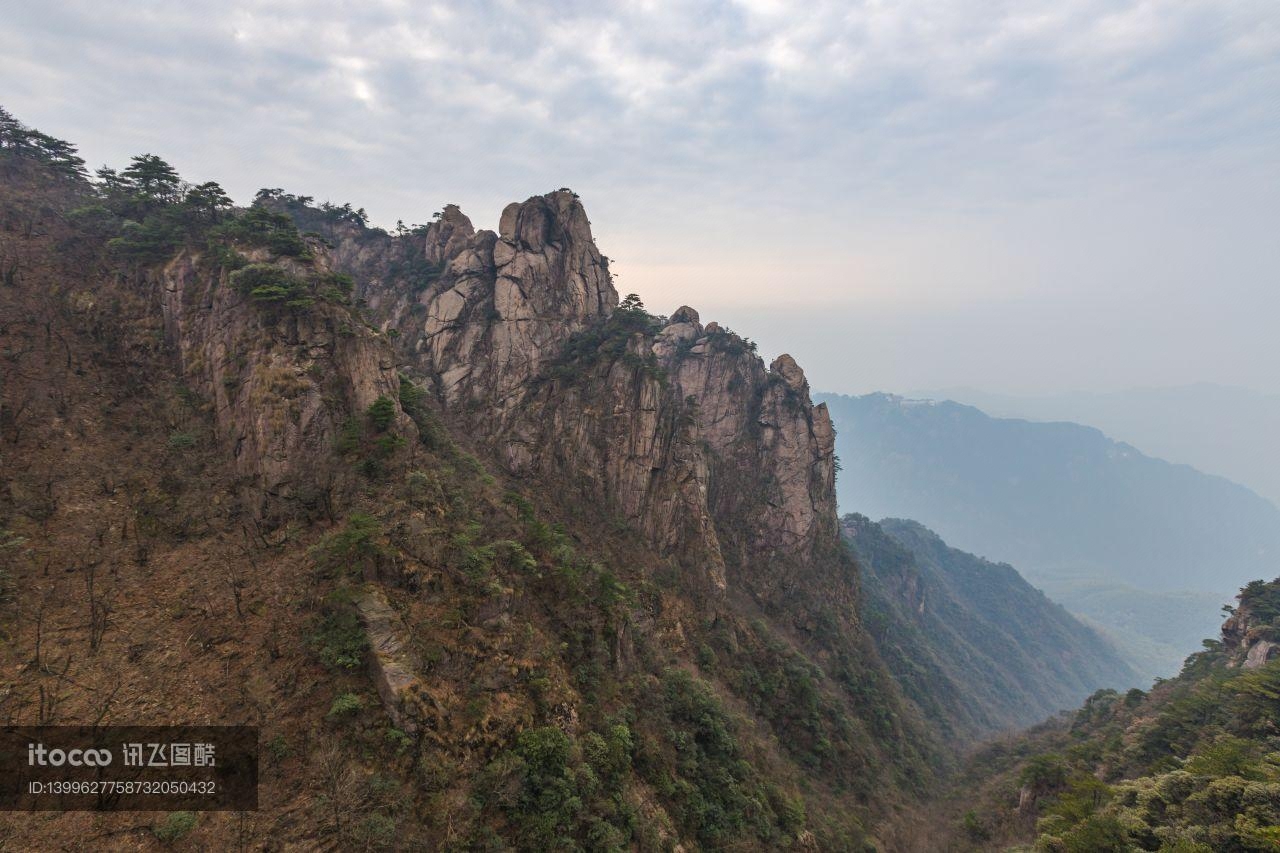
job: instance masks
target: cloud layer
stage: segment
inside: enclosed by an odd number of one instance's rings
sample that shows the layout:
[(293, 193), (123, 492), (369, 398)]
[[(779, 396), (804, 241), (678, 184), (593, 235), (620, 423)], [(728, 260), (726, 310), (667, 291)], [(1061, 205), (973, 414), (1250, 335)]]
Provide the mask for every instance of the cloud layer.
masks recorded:
[[(848, 309), (852, 326), (884, 312), (988, 310), (1025, 326), (1106, 303), (1128, 320), (1142, 348), (1169, 346), (1213, 288), (1249, 308), (1280, 309), (1275, 291), (1276, 187), (1280, 182), (1280, 18), (1274, 0), (967, 0), (832, 2), (475, 2), (263, 2), (13, 4), (0, 25), (4, 103), (24, 121), (80, 143), (90, 162), (120, 163), (142, 150), (160, 152), (191, 178), (221, 180), (241, 200), (264, 184), (364, 206), (382, 223), (423, 221), (446, 201), (460, 202), (483, 225), (492, 225), (503, 202), (568, 184), (584, 194), (605, 252), (618, 257), (622, 288), (638, 290), (664, 311), (668, 302), (697, 301), (729, 314), (771, 304)], [(1243, 371), (1260, 354), (1252, 309), (1211, 354), (1216, 378), (1260, 381)], [(923, 363), (905, 371), (911, 385), (983, 384), (982, 377), (929, 375)], [(1134, 362), (1133, 381), (1157, 381), (1159, 372)], [(1139, 317), (1161, 314), (1155, 333), (1136, 328)], [(996, 383), (1030, 379), (1005, 369)], [(1231, 339), (1248, 354), (1225, 354)], [(988, 357), (966, 369), (993, 369)]]

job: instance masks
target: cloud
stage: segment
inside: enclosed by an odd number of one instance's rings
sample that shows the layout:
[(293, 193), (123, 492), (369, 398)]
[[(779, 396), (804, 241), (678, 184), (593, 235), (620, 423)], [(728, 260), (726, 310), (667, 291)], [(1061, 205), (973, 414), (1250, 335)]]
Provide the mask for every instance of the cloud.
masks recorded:
[[(1280, 181), (1280, 19), (1273, 0), (725, 0), (422, 3), (405, 0), (204, 0), (104, 5), (84, 1), (12, 4), (0, 26), (4, 104), (29, 124), (78, 142), (91, 162), (123, 163), (131, 154), (155, 150), (195, 179), (220, 179), (242, 201), (264, 184), (364, 206), (382, 223), (423, 221), (445, 201), (460, 202), (490, 227), (505, 201), (568, 184), (585, 195), (605, 251), (622, 255), (619, 269), (662, 299), (721, 299), (736, 270), (757, 302), (792, 268), (811, 270), (788, 297), (817, 303), (872, 298), (979, 300), (1042, 288), (1124, 286), (1119, 270), (1168, 269), (1146, 252), (1163, 235), (1195, 236), (1209, 198), (1217, 219), (1244, 223), (1240, 232), (1212, 231), (1200, 247), (1243, 281), (1274, 261), (1276, 252), (1253, 244), (1252, 233), (1278, 225), (1274, 202), (1256, 189)], [(1070, 282), (1060, 271), (1090, 242), (1108, 246), (1091, 282)], [(1129, 249), (1114, 245), (1109, 229), (1134, 230)], [(1029, 220), (1049, 230), (1028, 235)]]

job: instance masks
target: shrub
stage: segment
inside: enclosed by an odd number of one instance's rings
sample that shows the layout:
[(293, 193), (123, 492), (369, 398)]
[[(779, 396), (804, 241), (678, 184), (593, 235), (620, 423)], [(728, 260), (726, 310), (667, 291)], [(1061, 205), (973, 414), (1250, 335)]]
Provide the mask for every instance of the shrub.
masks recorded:
[(332, 272), (321, 276), (318, 282), (318, 287), (321, 297), (329, 301), (337, 303), (345, 303), (349, 300), (354, 290), (354, 279), (348, 274)]
[(356, 849), (365, 850), (387, 850), (394, 848), (399, 825), (395, 818), (384, 814), (376, 813), (368, 816), (351, 830), (351, 839)]
[(394, 422), (396, 412), (394, 401), (385, 395), (377, 398), (368, 408), (367, 415), (377, 431), (383, 432)]
[(315, 301), (308, 291), (306, 282), (293, 276), (281, 268), (270, 264), (259, 263), (246, 266), (231, 273), (228, 280), (237, 292), (261, 303), (279, 303), (291, 308), (300, 308), (310, 306)]
[(375, 539), (381, 528), (374, 518), (364, 513), (353, 513), (348, 519), (343, 529), (326, 535), (309, 552), (316, 565), (317, 573), (323, 578), (332, 578), (348, 574), (355, 575), (366, 566), (376, 566), (384, 551)]
[(398, 754), (403, 754), (412, 744), (412, 739), (407, 733), (400, 729), (396, 728), (388, 728), (384, 735), (384, 739), (388, 745)]
[(198, 817), (194, 812), (186, 811), (169, 813), (165, 818), (152, 827), (152, 832), (161, 843), (168, 845), (188, 834), (197, 825)]
[(121, 230), (120, 235), (108, 241), (107, 245), (110, 251), (125, 261), (142, 264), (160, 263), (170, 258), (183, 243), (185, 236), (181, 225), (170, 216), (155, 213), (142, 222), (126, 221)]
[(197, 441), (195, 435), (187, 432), (179, 431), (175, 431), (170, 434), (166, 445), (171, 449), (178, 450), (186, 450), (191, 449), (196, 446)]
[(311, 644), (323, 664), (334, 669), (354, 669), (362, 664), (367, 643), (367, 639), (357, 614), (349, 607), (340, 607), (321, 615), (316, 630), (311, 637)]
[(374, 456), (378, 459), (388, 459), (394, 454), (396, 450), (406, 445), (406, 443), (403, 437), (395, 434), (385, 434), (377, 438), (374, 443)]
[(259, 206), (255, 206), (213, 230), (214, 236), (240, 243), (267, 248), (275, 254), (283, 256), (304, 257), (310, 255), (307, 246), (290, 218), (282, 214), (277, 214)]
[(352, 453), (359, 449), (364, 438), (362, 427), (358, 420), (351, 418), (343, 424), (335, 441), (335, 450), (341, 454)]
[(278, 764), (285, 759), (292, 755), (292, 749), (283, 735), (277, 733), (267, 744), (267, 753), (273, 764)]
[(364, 708), (364, 703), (361, 697), (354, 693), (346, 692), (335, 698), (326, 716), (331, 719), (352, 716)]

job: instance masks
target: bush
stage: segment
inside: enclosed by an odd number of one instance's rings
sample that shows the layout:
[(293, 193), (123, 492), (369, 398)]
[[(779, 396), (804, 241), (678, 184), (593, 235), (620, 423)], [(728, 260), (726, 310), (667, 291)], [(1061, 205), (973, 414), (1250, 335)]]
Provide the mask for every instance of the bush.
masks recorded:
[(341, 576), (362, 574), (365, 567), (376, 567), (383, 554), (383, 549), (375, 539), (381, 529), (377, 521), (370, 515), (363, 513), (352, 513), (343, 529), (326, 535), (309, 552), (316, 565), (317, 572), (321, 578), (333, 578)]
[(354, 279), (348, 274), (331, 272), (321, 276), (318, 282), (318, 288), (322, 297), (328, 301), (338, 303), (348, 302), (354, 290)]
[(267, 744), (267, 752), (272, 764), (278, 764), (288, 757), (294, 752), (283, 735), (277, 734)]
[(413, 742), (412, 738), (407, 733), (400, 729), (396, 728), (388, 728), (384, 734), (384, 741), (398, 754), (402, 754), (409, 749)]
[(186, 450), (194, 448), (197, 442), (196, 436), (190, 433), (181, 431), (175, 431), (170, 434), (166, 445), (171, 449), (178, 450)]
[(146, 218), (143, 222), (126, 221), (121, 230), (120, 235), (108, 241), (108, 249), (122, 259), (133, 263), (146, 264), (160, 263), (171, 258), (185, 240), (184, 229), (171, 216), (156, 214)]
[(331, 719), (352, 716), (364, 708), (364, 703), (361, 697), (354, 693), (348, 692), (339, 695), (334, 700), (326, 716)]
[(168, 814), (163, 820), (153, 826), (152, 831), (156, 838), (162, 843), (168, 845), (188, 834), (197, 825), (198, 817), (195, 813), (188, 811), (180, 811)]
[(281, 268), (270, 264), (259, 263), (246, 266), (231, 273), (229, 279), (233, 289), (257, 302), (268, 303), (279, 303), (291, 308), (300, 308), (310, 306), (315, 301), (308, 291), (306, 282), (293, 276)]
[(398, 829), (398, 821), (393, 817), (382, 814), (374, 814), (368, 816), (351, 830), (351, 840), (357, 849), (374, 851), (379, 850), (386, 850), (394, 848)]
[(396, 414), (395, 403), (388, 396), (381, 396), (368, 407), (367, 415), (377, 431), (384, 432), (393, 422)]
[(349, 606), (343, 606), (321, 615), (316, 630), (311, 637), (311, 644), (323, 664), (334, 669), (354, 669), (362, 664), (368, 642), (358, 616)]
[(267, 248), (276, 255), (298, 257), (309, 257), (309, 249), (291, 219), (287, 215), (273, 213), (259, 205), (250, 208), (241, 215), (214, 229), (214, 236), (235, 242)]

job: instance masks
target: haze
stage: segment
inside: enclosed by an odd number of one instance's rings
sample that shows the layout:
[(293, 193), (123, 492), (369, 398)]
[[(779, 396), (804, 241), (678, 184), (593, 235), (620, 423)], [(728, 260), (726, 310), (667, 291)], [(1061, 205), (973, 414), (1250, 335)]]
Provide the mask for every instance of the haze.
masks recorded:
[(493, 227), (504, 203), (565, 185), (581, 193), (624, 292), (637, 291), (656, 312), (685, 303), (757, 339), (764, 352), (792, 351), (817, 387), (838, 391), (973, 385), (1012, 393), (1212, 382), (1278, 391), (1274, 342), (1280, 260), (1280, 11), (1273, 1), (780, 3), (738, 3), (566, 3), (301, 3), (9, 4), (0, 33), (4, 103), (24, 122), (77, 143), (94, 167), (152, 150), (192, 179), (219, 179), (242, 204), (264, 185), (366, 207), (377, 224), (424, 222), (446, 202), (459, 202), (479, 226)]

